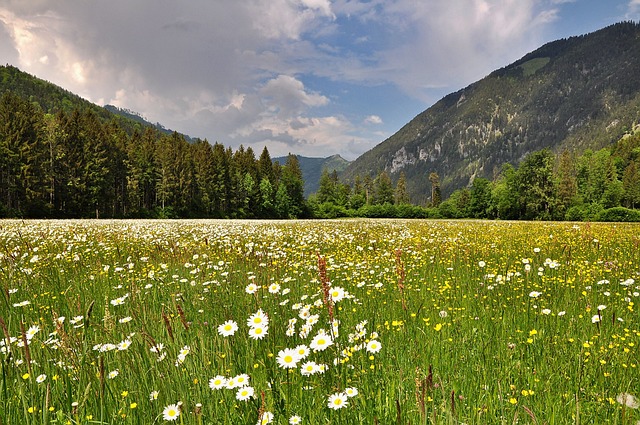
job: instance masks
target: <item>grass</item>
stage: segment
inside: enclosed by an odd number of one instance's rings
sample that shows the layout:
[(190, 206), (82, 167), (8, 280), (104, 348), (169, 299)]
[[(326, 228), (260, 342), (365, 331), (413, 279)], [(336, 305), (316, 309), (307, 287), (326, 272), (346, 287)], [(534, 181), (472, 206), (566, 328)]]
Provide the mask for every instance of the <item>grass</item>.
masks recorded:
[(526, 77), (533, 75), (539, 70), (545, 66), (550, 62), (550, 57), (538, 57), (540, 58), (535, 58), (528, 61), (518, 66), (523, 69), (523, 75)]
[[(0, 424), (156, 424), (171, 422), (186, 424), (322, 423), (343, 424), (565, 424), (598, 423), (635, 424), (640, 420), (635, 396), (640, 395), (638, 367), (640, 332), (638, 321), (640, 226), (628, 224), (357, 220), (341, 221), (0, 221), (0, 362)], [(247, 319), (261, 310), (269, 321), (264, 338), (252, 339)], [(211, 389), (212, 377), (235, 378), (245, 374), (248, 387)], [(234, 335), (223, 336), (218, 328), (229, 320), (238, 325)], [(298, 347), (309, 352), (305, 359), (286, 358), (287, 350)]]

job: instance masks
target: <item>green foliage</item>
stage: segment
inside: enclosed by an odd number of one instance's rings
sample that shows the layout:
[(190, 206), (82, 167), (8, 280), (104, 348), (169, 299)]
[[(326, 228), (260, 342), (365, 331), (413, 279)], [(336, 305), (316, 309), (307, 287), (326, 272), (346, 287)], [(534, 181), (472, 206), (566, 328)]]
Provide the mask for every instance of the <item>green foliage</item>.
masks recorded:
[[(318, 192), (320, 179), (324, 170), (330, 173), (336, 172), (340, 173), (348, 166), (350, 162), (346, 160), (339, 155), (334, 155), (324, 158), (313, 158), (295, 155), (298, 160), (304, 183), (304, 193), (305, 197), (309, 197), (310, 195)], [(273, 160), (283, 166), (286, 162), (288, 157), (278, 157)]]
[(623, 207), (615, 207), (604, 210), (598, 214), (597, 221), (610, 222), (640, 222), (640, 211), (628, 209)]

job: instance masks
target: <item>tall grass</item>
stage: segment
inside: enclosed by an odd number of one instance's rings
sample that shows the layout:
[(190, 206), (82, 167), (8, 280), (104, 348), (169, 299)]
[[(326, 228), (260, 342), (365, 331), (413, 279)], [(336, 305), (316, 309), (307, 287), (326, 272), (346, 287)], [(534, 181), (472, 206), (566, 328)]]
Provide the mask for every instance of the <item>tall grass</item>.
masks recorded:
[[(291, 222), (217, 221), (0, 221), (0, 424), (222, 424), (287, 423), (376, 424), (581, 424), (593, 423), (636, 424), (638, 420), (640, 321), (636, 304), (640, 296), (640, 233), (638, 225), (360, 220)], [(247, 320), (261, 311), (269, 322), (258, 337)], [(296, 348), (309, 353), (303, 359), (287, 350)]]

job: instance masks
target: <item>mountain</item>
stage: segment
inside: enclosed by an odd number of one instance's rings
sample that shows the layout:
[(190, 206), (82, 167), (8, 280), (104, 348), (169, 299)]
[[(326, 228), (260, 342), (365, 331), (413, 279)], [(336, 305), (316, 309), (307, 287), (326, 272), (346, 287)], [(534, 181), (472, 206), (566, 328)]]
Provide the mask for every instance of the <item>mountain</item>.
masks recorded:
[[(350, 162), (338, 155), (334, 155), (326, 158), (313, 158), (296, 155), (298, 159), (305, 184), (304, 187), (304, 193), (306, 197), (318, 191), (319, 181), (323, 170), (326, 169), (330, 172), (336, 171), (339, 173), (346, 169)], [(277, 157), (273, 159), (282, 165), (285, 164), (287, 157)]]
[(546, 147), (557, 153), (565, 149), (579, 153), (588, 148), (599, 149), (616, 141), (640, 120), (640, 24), (626, 22), (613, 25), (593, 33), (552, 42), (459, 91), (448, 95), (413, 119), (396, 133), (352, 162), (341, 176), (349, 182), (357, 175), (374, 177), (384, 169), (396, 180), (402, 170), (407, 177), (407, 187), (413, 202), (425, 202), (431, 190), (428, 175), (436, 171), (440, 177), (442, 193), (446, 195), (458, 188), (467, 186), (477, 177), (493, 178), (504, 163), (518, 164), (527, 154)]
[[(75, 109), (93, 111), (103, 122), (114, 121), (129, 134), (136, 130), (141, 131), (147, 127), (152, 127), (165, 134), (172, 134), (173, 130), (167, 129), (158, 123), (152, 124), (135, 112), (110, 105), (102, 107), (86, 100), (77, 95), (54, 84), (26, 73), (10, 65), (0, 66), (0, 96), (7, 91), (11, 91), (22, 98), (38, 104), (45, 113), (70, 112)], [(182, 135), (187, 141), (195, 141), (188, 136)]]

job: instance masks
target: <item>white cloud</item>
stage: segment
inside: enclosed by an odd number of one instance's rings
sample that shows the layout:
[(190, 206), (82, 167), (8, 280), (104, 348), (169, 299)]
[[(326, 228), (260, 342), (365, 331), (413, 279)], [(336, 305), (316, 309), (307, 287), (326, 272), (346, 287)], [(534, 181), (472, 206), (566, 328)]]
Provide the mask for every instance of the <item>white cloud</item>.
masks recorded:
[[(303, 83), (311, 79), (355, 85), (363, 92), (378, 85), (393, 85), (428, 104), (436, 100), (433, 93), (457, 89), (537, 47), (544, 28), (559, 17), (553, 4), (568, 0), (242, 0), (191, 0), (183, 2), (158, 2), (154, 0), (112, 0), (108, 2), (79, 2), (71, 0), (4, 0), (0, 6), (0, 55), (25, 70), (94, 101), (103, 101), (143, 113), (148, 119), (189, 134), (236, 147), (241, 143), (258, 147), (267, 142), (275, 155), (292, 151), (309, 155), (340, 153), (352, 158), (390, 135), (380, 128), (387, 123), (384, 104), (365, 112), (347, 110), (344, 92), (315, 83), (312, 90)], [(630, 2), (635, 8), (640, 0)]]
[(636, 19), (640, 18), (640, 0), (630, 0), (628, 5), (627, 7), (627, 11), (626, 18), (629, 19)]
[(373, 124), (378, 125), (383, 123), (383, 120), (377, 115), (370, 115), (365, 118), (364, 122), (368, 124)]

